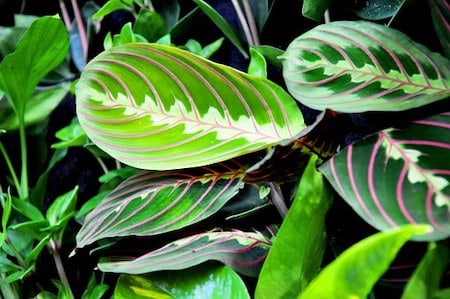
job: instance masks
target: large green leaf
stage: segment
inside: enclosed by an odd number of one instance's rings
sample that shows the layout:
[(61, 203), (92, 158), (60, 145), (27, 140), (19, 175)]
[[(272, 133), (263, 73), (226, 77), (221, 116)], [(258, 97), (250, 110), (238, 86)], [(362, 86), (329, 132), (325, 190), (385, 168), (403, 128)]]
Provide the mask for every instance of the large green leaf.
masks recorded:
[(325, 216), (331, 204), (332, 196), (328, 186), (324, 185), (324, 178), (316, 169), (317, 158), (313, 156), (310, 160), (301, 179), (296, 196), (278, 232), (261, 271), (256, 288), (255, 299), (261, 299), (268, 298), (272, 299), (283, 298), (296, 298), (319, 272), (325, 250)]
[(176, 171), (158, 172), (142, 171), (126, 180), (111, 192), (107, 197), (103, 199), (97, 207), (86, 216), (84, 223), (77, 235), (77, 246), (82, 247), (102, 238), (134, 235), (143, 236), (155, 235), (181, 228), (205, 219), (216, 212), (242, 188), (243, 184), (240, 179), (242, 172), (239, 165), (229, 163), (195, 169), (191, 169), (187, 171)]
[(400, 249), (409, 238), (415, 234), (422, 234), (428, 229), (423, 226), (405, 226), (392, 230), (378, 233), (363, 240), (354, 245), (345, 251), (336, 259), (326, 267), (319, 274), (299, 297), (299, 299), (322, 299), (337, 298), (360, 299), (366, 298), (375, 284), (388, 268)]
[(240, 273), (250, 276), (257, 276), (271, 244), (270, 240), (266, 236), (259, 232), (246, 232), (235, 230), (233, 231), (228, 231), (204, 233), (184, 238), (170, 243), (163, 247), (131, 260), (127, 259), (113, 258), (102, 258), (98, 265), (99, 269), (105, 272), (109, 272), (135, 274), (140, 274), (164, 270), (174, 270), (185, 269), (202, 263), (209, 260), (215, 260), (224, 263)]
[(138, 168), (161, 170), (175, 169), (200, 166), (215, 163), (272, 146), (282, 140), (292, 137), (304, 127), (302, 116), (295, 102), (282, 88), (268, 80), (246, 74), (226, 66), (214, 63), (178, 48), (154, 44), (132, 43), (110, 48), (92, 60), (84, 70), (76, 88), (77, 102), (77, 113), (80, 123), (93, 142), (116, 159)]
[(353, 208), (364, 220), (378, 229), (383, 230), (405, 224), (428, 224), (434, 226), (434, 232), (414, 238), (427, 241), (443, 239), (450, 236), (450, 113), (445, 113), (422, 120), (416, 121), (405, 127), (381, 131), (356, 144), (350, 145), (322, 166), (321, 170), (336, 190)]
[(4, 91), (11, 103), (11, 105), (21, 119), (24, 113), (26, 103), (30, 98), (37, 84), (43, 79), (45, 75), (60, 64), (67, 54), (69, 46), (68, 34), (64, 25), (60, 19), (56, 17), (45, 16), (36, 20), (27, 31), (18, 44), (14, 52), (6, 56), (0, 65), (0, 88)]
[(449, 60), (437, 53), (433, 53), (421, 45), (414, 42), (404, 34), (394, 29), (366, 21), (340, 21), (318, 26), (300, 36), (291, 43), (282, 57), (283, 61), (283, 75), (288, 89), (295, 98), (306, 105), (319, 110), (330, 109), (342, 112), (388, 111), (399, 111), (421, 106), (446, 98), (450, 95), (450, 81)]
[(352, 9), (355, 13), (357, 15), (362, 18), (369, 20), (381, 20), (390, 17), (394, 16), (404, 3), (407, 0), (371, 0), (367, 1), (355, 1), (349, 4), (353, 4)]
[(188, 298), (200, 298), (223, 299), (229, 298), (238, 299), (250, 299), (246, 286), (238, 274), (227, 266), (213, 265), (203, 265), (180, 271), (166, 271), (142, 276), (122, 274), (119, 279), (114, 292), (114, 298), (132, 298), (137, 299), (152, 298), (165, 299)]

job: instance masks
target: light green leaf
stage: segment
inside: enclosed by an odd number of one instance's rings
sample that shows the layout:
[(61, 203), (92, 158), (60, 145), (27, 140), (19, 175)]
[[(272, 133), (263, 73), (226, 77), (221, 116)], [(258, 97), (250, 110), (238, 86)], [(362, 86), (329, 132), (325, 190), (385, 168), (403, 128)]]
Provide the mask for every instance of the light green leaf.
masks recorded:
[(124, 10), (131, 11), (132, 7), (129, 5), (119, 0), (109, 0), (91, 17), (96, 20), (104, 17), (115, 11), (120, 10)]
[(267, 78), (267, 66), (266, 61), (263, 55), (258, 51), (251, 47), (250, 50), (251, 59), (250, 57), (250, 63), (248, 67), (248, 71), (247, 72), (252, 75), (258, 76), (263, 78)]
[[(61, 102), (68, 93), (68, 83), (40, 91), (35, 92), (25, 106), (24, 117), (25, 125), (27, 126), (35, 124), (48, 118), (51, 113)], [(17, 130), (19, 127), (19, 118), (12, 110), (12, 106), (0, 105), (0, 128), (4, 129), (8, 131)]]
[(284, 51), (275, 47), (267, 45), (260, 45), (256, 46), (252, 46), (252, 50), (253, 49), (257, 51), (264, 56), (267, 61), (268, 62), (276, 67), (280, 69), (282, 68), (282, 63), (280, 59), (279, 58), (284, 52)]
[(7, 95), (11, 105), (18, 115), (19, 119), (23, 119), (25, 110), (26, 103), (29, 101), (36, 86), (45, 75), (60, 64), (67, 54), (69, 46), (68, 34), (64, 25), (60, 19), (56, 17), (45, 16), (36, 20), (27, 31), (17, 46), (16, 50), (5, 57), (0, 65), (0, 87)]
[(255, 295), (255, 299), (262, 299), (295, 298), (307, 287), (310, 282), (319, 272), (325, 248), (326, 235), (325, 230), (325, 216), (332, 202), (332, 193), (324, 183), (324, 179), (316, 168), (317, 156), (312, 156), (301, 178), (296, 196), (274, 239), (273, 244), (265, 261), (258, 280)]
[(251, 299), (243, 281), (230, 267), (213, 264), (208, 265), (204, 265), (180, 271), (170, 271), (161, 272), (144, 276), (120, 275), (114, 294), (114, 298), (133, 298), (137, 299), (152, 298), (164, 299), (177, 298), (198, 298), (221, 299), (229, 298), (238, 299)]
[(55, 143), (51, 145), (51, 148), (58, 149), (63, 149), (71, 147), (82, 146), (88, 143), (88, 139), (84, 131), (80, 125), (77, 118), (74, 118), (71, 123), (67, 126), (57, 131), (55, 135), (60, 141)]
[(215, 63), (175, 47), (144, 43), (131, 43), (109, 49), (92, 60), (84, 70), (76, 86), (77, 115), (81, 125), (88, 136), (96, 145), (116, 159), (133, 167), (152, 170), (165, 170), (196, 167), (219, 162), (270, 147), (299, 133), (305, 127), (298, 105), (281, 87), (266, 79), (249, 75), (224, 65)]
[(319, 299), (338, 298), (361, 299), (366, 298), (375, 284), (388, 268), (402, 246), (415, 234), (422, 234), (428, 232), (430, 228), (429, 226), (415, 226), (407, 225), (399, 228), (375, 234), (357, 243), (346, 250), (332, 262), (324, 268), (298, 298), (301, 299)]

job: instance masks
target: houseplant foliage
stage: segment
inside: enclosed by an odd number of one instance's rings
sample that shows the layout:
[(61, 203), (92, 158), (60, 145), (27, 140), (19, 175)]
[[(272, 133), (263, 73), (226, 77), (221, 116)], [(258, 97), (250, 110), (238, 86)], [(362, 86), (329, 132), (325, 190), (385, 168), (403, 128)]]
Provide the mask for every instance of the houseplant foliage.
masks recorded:
[[(25, 293), (42, 298), (102, 298), (107, 294), (118, 298), (188, 298), (192, 297), (259, 298), (334, 298), (338, 292), (342, 298), (382, 297), (380, 280), (406, 244), (429, 244), (422, 260), (416, 255), (417, 267), (405, 286), (402, 297), (445, 298), (449, 285), (440, 283), (448, 268), (450, 152), (450, 121), (448, 105), (450, 77), (444, 0), (429, 0), (429, 7), (440, 48), (432, 50), (396, 28), (395, 22), (408, 7), (405, 1), (374, 0), (365, 8), (349, 2), (338, 8), (352, 11), (352, 20), (329, 20), (336, 8), (334, 1), (303, 1), (297, 8), (310, 23), (281, 47), (264, 43), (263, 32), (269, 30), (270, 18), (281, 5), (278, 1), (230, 1), (227, 6), (237, 18), (230, 20), (216, 1), (174, 1), (111, 0), (100, 3), (86, 2), (82, 10), (72, 3), (75, 19), (71, 27), (64, 6), (60, 7), (67, 31), (58, 17), (36, 17), (13, 53), (5, 57), (0, 65), (0, 89), (9, 105), (0, 112), (0, 134), (19, 135), (21, 168), (19, 176), (10, 155), (11, 147), (0, 144), (0, 149), (9, 172), (8, 188), (1, 188), (2, 218), (0, 281), (4, 297), (17, 298), (23, 291), (23, 283), (43, 269), (38, 266), (47, 246), (55, 262), (58, 278), (52, 283)], [(46, 208), (44, 200), (48, 176), (69, 151), (75, 148), (89, 152), (105, 172), (99, 179), (98, 194), (77, 204), (78, 185), (60, 195)], [(43, 121), (67, 92), (71, 80), (76, 101), (76, 115), (71, 123), (57, 132), (52, 154), (39, 180), (29, 182), (26, 138), (31, 126)], [(354, 246), (337, 247), (326, 219), (329, 211), (342, 201), (377, 233), (354, 240)], [(76, 290), (64, 271), (61, 248), (72, 250), (72, 259), (85, 253), (94, 259), (81, 290)], [(94, 54), (90, 38), (101, 21), (123, 12), (129, 17), (118, 30), (96, 37), (104, 46)], [(188, 35), (200, 15), (218, 34), (204, 43)], [(215, 58), (227, 46), (246, 63), (238, 68)], [(366, 129), (352, 135), (348, 119), (366, 118), (371, 122)], [(56, 92), (35, 95), (40, 86), (52, 81), (57, 72)], [(67, 69), (69, 60), (79, 77), (75, 81)], [(45, 117), (34, 111), (45, 105)], [(56, 33), (41, 39), (48, 29)], [(107, 284), (96, 282), (107, 277)], [(67, 33), (71, 35), (70, 53)]]

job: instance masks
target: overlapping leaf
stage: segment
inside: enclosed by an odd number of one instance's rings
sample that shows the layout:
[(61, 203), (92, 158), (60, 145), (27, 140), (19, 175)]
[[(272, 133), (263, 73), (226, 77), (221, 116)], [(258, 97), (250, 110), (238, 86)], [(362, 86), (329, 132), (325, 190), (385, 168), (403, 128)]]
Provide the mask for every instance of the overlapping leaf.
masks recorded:
[(422, 120), (416, 121), (406, 127), (395, 129), (387, 129), (367, 138), (360, 142), (349, 146), (322, 166), (321, 170), (336, 190), (353, 208), (362, 218), (378, 229), (382, 230), (408, 223), (415, 224), (428, 224), (434, 226), (434, 232), (415, 238), (419, 240), (437, 240), (447, 238), (450, 234), (450, 113), (444, 113)]
[(184, 269), (201, 263), (208, 260), (217, 260), (231, 267), (236, 271), (249, 276), (257, 276), (263, 261), (271, 244), (270, 240), (263, 234), (259, 232), (245, 232), (237, 231), (210, 232), (187, 237), (168, 244), (163, 247), (132, 260), (125, 260), (118, 261), (113, 258), (103, 258), (98, 265), (99, 269), (105, 272), (140, 274), (163, 270), (173, 270)]
[(242, 188), (243, 184), (239, 178), (244, 174), (239, 170), (241, 166), (231, 161), (227, 164), (220, 164), (209, 167), (201, 167), (187, 171), (172, 171), (160, 172), (142, 171), (126, 180), (115, 189), (91, 212), (86, 217), (84, 223), (77, 236), (77, 247), (83, 247), (97, 240), (110, 237), (128, 236), (132, 235), (145, 236), (154, 235), (178, 229), (205, 219), (216, 212)]
[(219, 162), (268, 147), (293, 136), (304, 127), (302, 116), (294, 100), (280, 87), (268, 80), (252, 76), (223, 65), (217, 64), (177, 48), (154, 44), (132, 43), (109, 49), (93, 59), (85, 69), (77, 85), (77, 112), (81, 125), (93, 142), (116, 159), (138, 168), (156, 170), (167, 170), (201, 166)]
[(409, 39), (405, 34), (387, 27), (366, 21), (340, 21), (318, 26), (300, 36), (291, 43), (283, 56), (283, 74), (289, 91), (297, 100), (310, 107), (321, 110), (330, 109), (342, 112), (388, 111), (400, 111), (422, 106), (450, 96), (450, 80), (449, 61), (438, 53), (434, 53)]

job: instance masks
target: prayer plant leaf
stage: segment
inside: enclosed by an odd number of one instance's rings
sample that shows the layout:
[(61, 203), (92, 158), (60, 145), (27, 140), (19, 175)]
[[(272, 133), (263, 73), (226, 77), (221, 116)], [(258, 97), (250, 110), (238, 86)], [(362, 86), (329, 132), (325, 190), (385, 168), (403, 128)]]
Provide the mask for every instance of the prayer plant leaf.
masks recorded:
[(262, 232), (246, 232), (236, 230), (232, 231), (210, 232), (187, 237), (170, 243), (163, 247), (131, 260), (125, 260), (118, 258), (101, 258), (98, 266), (101, 271), (119, 273), (140, 274), (164, 270), (178, 270), (188, 268), (210, 260), (215, 260), (223, 263), (229, 266), (239, 273), (249, 276), (255, 277), (257, 276), (271, 244), (270, 240)]
[(141, 171), (123, 182), (101, 201), (97, 207), (86, 216), (84, 223), (77, 235), (77, 247), (83, 247), (93, 242), (104, 238), (135, 235), (140, 236), (148, 236), (176, 230), (200, 221), (215, 213), (244, 186), (240, 179), (244, 172), (238, 169), (243, 166), (230, 162), (209, 167), (203, 167), (182, 171), (171, 171), (161, 172)]
[(218, 264), (204, 264), (202, 265), (179, 271), (168, 271), (153, 273), (145, 275), (132, 275), (122, 274), (119, 279), (114, 292), (114, 298), (132, 298), (136, 299), (153, 298), (164, 299), (187, 298), (216, 298), (251, 299), (245, 284), (240, 276), (229, 267)]
[(96, 145), (116, 159), (137, 168), (155, 170), (167, 170), (201, 166), (219, 162), (266, 148), (293, 136), (305, 127), (301, 114), (296, 102), (279, 86), (266, 79), (249, 75), (224, 65), (220, 65), (178, 48), (155, 44), (131, 43), (111, 48), (100, 54), (89, 63), (83, 72), (76, 87), (77, 105), (77, 113), (80, 123), (88, 136)]
[(296, 38), (288, 47), (283, 56), (283, 74), (288, 90), (297, 100), (310, 107), (319, 110), (331, 109), (336, 111), (354, 113), (369, 111), (401, 111), (425, 105), (446, 98), (450, 95), (450, 79), (449, 60), (437, 53), (432, 52), (421, 45), (414, 42), (404, 34), (394, 29), (381, 25), (364, 21), (340, 21), (318, 26)]
[(369, 20), (381, 20), (390, 17), (394, 16), (404, 3), (407, 0), (372, 0), (370, 1), (354, 1), (352, 9), (356, 15), (362, 18)]
[(367, 238), (357, 243), (345, 251), (332, 262), (325, 267), (298, 298), (301, 299), (318, 299), (335, 298), (362, 299), (367, 297), (375, 284), (388, 268), (403, 245), (415, 234), (422, 234), (428, 230), (429, 226), (414, 226), (408, 225), (392, 230), (378, 233)]
[(381, 131), (357, 143), (350, 145), (321, 166), (321, 170), (342, 198), (347, 201), (358, 214), (370, 224), (379, 230), (383, 230), (405, 224), (429, 224), (435, 229), (428, 234), (416, 236), (415, 240), (432, 241), (450, 237), (450, 113), (445, 113), (422, 120), (415, 121), (404, 127)]

